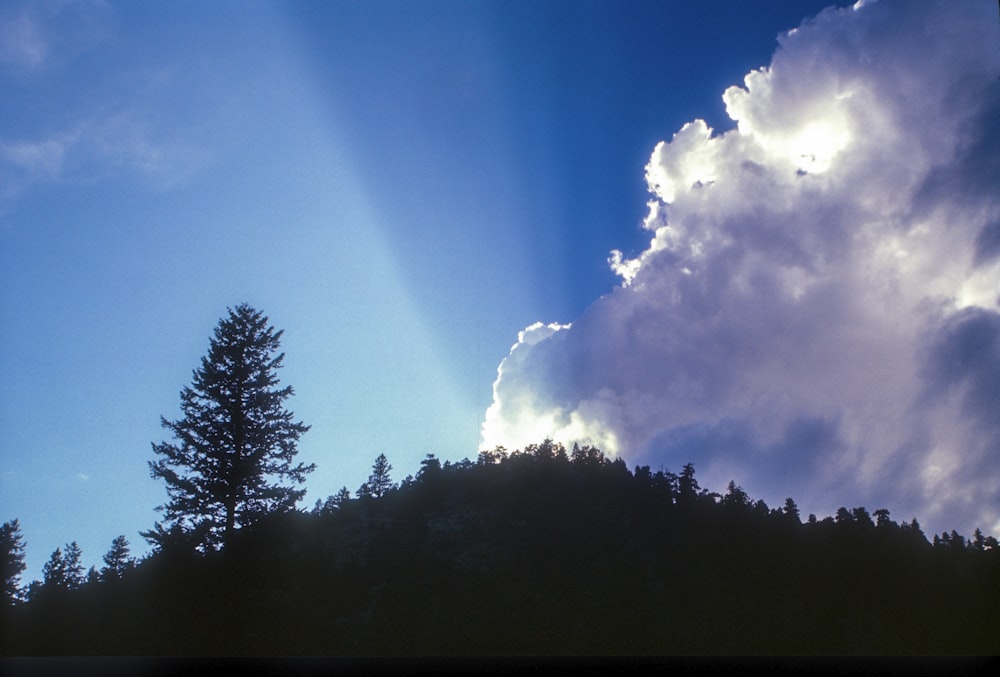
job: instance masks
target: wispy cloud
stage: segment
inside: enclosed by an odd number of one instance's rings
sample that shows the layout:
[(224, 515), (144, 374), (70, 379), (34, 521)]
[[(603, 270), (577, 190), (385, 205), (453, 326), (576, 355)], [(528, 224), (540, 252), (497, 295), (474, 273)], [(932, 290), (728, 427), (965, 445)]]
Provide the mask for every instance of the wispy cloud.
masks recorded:
[(29, 6), (16, 9), (8, 8), (0, 12), (0, 63), (20, 68), (33, 69), (40, 67), (44, 62), (49, 50), (49, 45), (43, 33), (44, 29), (38, 18)]
[(634, 462), (674, 467), (693, 460), (710, 484), (721, 487), (731, 478), (772, 501), (793, 494), (807, 510), (831, 511), (841, 503), (886, 507), (946, 527), (1000, 529), (1000, 431), (997, 427), (1000, 269), (1000, 199), (994, 187), (1000, 183), (1000, 58), (996, 9), (988, 3), (914, 3), (885, 0), (826, 11), (783, 36), (772, 62), (723, 95), (737, 128), (719, 136), (698, 119), (655, 148), (645, 173), (653, 199), (645, 225), (652, 235), (649, 247), (631, 261), (615, 251), (609, 261), (623, 285), (595, 302), (573, 325), (532, 341), (537, 329), (525, 331), (501, 367), (483, 427), (483, 445), (518, 446), (543, 433), (565, 441), (593, 442)]
[(87, 149), (103, 165), (138, 172), (157, 187), (169, 187), (189, 179), (211, 160), (211, 150), (180, 133), (148, 123), (135, 111), (123, 111), (91, 127), (93, 133)]
[(0, 142), (0, 161), (30, 177), (55, 178), (61, 174), (67, 147), (73, 145), (73, 140), (60, 136), (36, 142), (26, 141)]
[(173, 131), (150, 124), (138, 109), (126, 109), (102, 119), (93, 118), (75, 122), (72, 127), (50, 131), (33, 138), (9, 140), (0, 135), (0, 201), (15, 197), (36, 184), (56, 182), (87, 183), (116, 177), (122, 174), (137, 174), (157, 189), (164, 189), (189, 180), (212, 161), (212, 151), (184, 136), (183, 130)]
[(54, 182), (93, 182), (132, 172), (156, 187), (168, 187), (194, 176), (211, 158), (203, 135), (194, 126), (175, 119), (164, 110), (173, 111), (179, 85), (161, 65), (120, 64), (121, 70), (101, 71), (106, 83), (96, 91), (76, 87), (76, 63), (83, 53), (116, 45), (112, 9), (102, 2), (16, 2), (0, 9), (0, 83), (21, 94), (31, 104), (0, 126), (0, 202), (11, 199), (36, 185)]
[(103, 34), (102, 28), (109, 9), (103, 0), (67, 2), (60, 0), (22, 1), (14, 0), (0, 7), (0, 68), (30, 75), (41, 73), (54, 62), (63, 62), (100, 41)]

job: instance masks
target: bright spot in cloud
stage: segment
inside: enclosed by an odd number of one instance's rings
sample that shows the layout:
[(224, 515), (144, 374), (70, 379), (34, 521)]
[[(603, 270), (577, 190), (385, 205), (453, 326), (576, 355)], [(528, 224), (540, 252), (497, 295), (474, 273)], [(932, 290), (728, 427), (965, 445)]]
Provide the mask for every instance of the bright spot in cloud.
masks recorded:
[(785, 154), (798, 165), (798, 169), (812, 173), (822, 173), (828, 169), (835, 156), (847, 146), (849, 139), (849, 135), (844, 126), (825, 122), (815, 122), (806, 125), (801, 131), (791, 136), (785, 148)]

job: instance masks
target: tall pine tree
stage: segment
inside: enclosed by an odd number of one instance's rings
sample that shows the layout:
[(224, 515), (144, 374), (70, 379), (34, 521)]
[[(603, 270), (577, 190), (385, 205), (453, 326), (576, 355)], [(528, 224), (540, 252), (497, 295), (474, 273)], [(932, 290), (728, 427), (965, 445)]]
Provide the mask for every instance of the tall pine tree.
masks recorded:
[(171, 526), (167, 530), (159, 523), (143, 537), (161, 548), (182, 532), (200, 548), (210, 548), (229, 542), (236, 529), (250, 525), (266, 514), (292, 509), (306, 491), (281, 482), (302, 483), (315, 466), (295, 462), (298, 438), (310, 427), (293, 420), (293, 413), (284, 408), (284, 401), (294, 393), (291, 386), (279, 387), (276, 372), (282, 365), (284, 354), (278, 352), (282, 332), (268, 325), (268, 318), (245, 303), (228, 312), (215, 329), (208, 352), (195, 372), (192, 385), (181, 390), (182, 418), (173, 422), (161, 417), (162, 425), (173, 433), (176, 442), (153, 443), (153, 451), (162, 458), (149, 464), (152, 477), (166, 481), (169, 501), (158, 508)]
[(18, 520), (14, 519), (3, 524), (0, 528), (0, 567), (0, 584), (2, 584), (2, 591), (0, 595), (5, 603), (12, 603), (18, 600), (20, 596), (20, 576), (26, 567), (24, 562), (25, 552), (24, 544)]
[(105, 565), (101, 572), (102, 579), (106, 581), (120, 579), (136, 564), (130, 554), (129, 543), (124, 535), (120, 535), (113, 540), (111, 547), (103, 558)]
[(358, 489), (357, 494), (359, 498), (368, 496), (376, 498), (380, 498), (390, 491), (396, 488), (396, 485), (392, 482), (390, 473), (392, 468), (383, 452), (376, 459), (373, 465), (372, 472), (366, 482)]

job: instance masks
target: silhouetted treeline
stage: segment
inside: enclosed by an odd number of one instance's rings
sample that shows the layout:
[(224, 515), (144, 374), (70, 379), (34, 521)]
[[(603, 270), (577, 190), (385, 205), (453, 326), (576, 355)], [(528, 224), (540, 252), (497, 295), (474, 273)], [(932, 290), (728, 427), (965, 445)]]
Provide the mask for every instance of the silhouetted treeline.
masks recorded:
[(516, 453), (482, 452), (476, 462), (442, 463), (428, 455), (416, 475), (396, 486), (387, 475), (391, 467), (382, 456), (356, 499), (344, 490), (309, 511), (276, 514), (238, 532), (222, 550), (202, 554), (179, 538), (133, 567), (120, 541), (105, 558), (108, 573), (71, 587), (38, 586), (27, 601), (5, 607), (2, 654), (312, 655), (483, 654), (1000, 654), (1000, 551), (994, 538), (948, 534), (928, 542), (916, 521), (896, 523), (887, 510), (841, 509), (834, 517), (802, 519), (792, 498), (778, 509), (752, 499), (733, 482), (722, 495), (700, 487), (691, 464), (677, 474), (628, 467), (589, 447), (568, 450), (546, 441)]

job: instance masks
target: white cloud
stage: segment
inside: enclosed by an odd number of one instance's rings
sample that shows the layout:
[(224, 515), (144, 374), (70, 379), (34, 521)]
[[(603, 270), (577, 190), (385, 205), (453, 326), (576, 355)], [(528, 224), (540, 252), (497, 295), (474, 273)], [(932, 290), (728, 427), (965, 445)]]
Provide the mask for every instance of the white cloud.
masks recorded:
[(831, 512), (841, 504), (891, 508), (899, 519), (915, 516), (933, 527), (1000, 529), (1000, 414), (1000, 194), (1000, 128), (1000, 56), (996, 8), (987, 3), (881, 1), (826, 11), (781, 37), (771, 64), (746, 76), (745, 87), (726, 90), (724, 100), (737, 128), (719, 136), (697, 119), (654, 149), (645, 174), (654, 199), (644, 225), (652, 234), (649, 247), (633, 260), (613, 251), (608, 262), (624, 284), (595, 302), (570, 328), (529, 327), (501, 365), (483, 430), (483, 445), (520, 446), (548, 434), (566, 443), (585, 437), (634, 462), (673, 467), (693, 460), (707, 483), (721, 488), (731, 478), (772, 502), (793, 494), (806, 511)]

